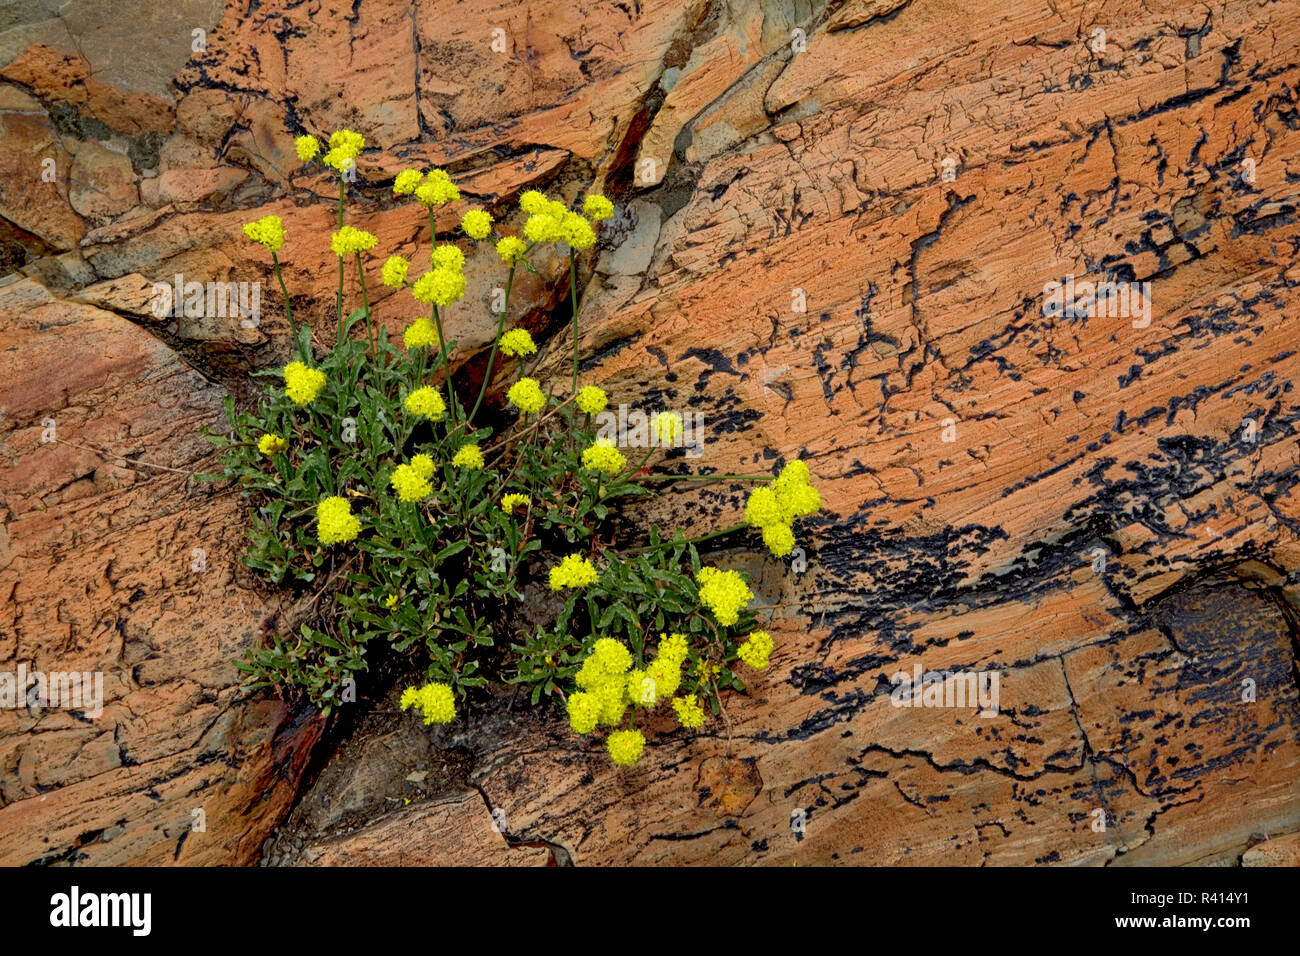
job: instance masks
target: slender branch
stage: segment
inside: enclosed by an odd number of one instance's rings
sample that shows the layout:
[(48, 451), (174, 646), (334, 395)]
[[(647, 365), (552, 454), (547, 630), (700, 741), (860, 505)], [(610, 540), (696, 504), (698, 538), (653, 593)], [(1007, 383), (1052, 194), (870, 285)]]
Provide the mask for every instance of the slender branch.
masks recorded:
[(136, 468), (150, 468), (191, 477), (193, 472), (134, 459), (112, 453), (104, 449), (55, 438), (53, 442), (92, 452), (109, 461), (117, 461)]

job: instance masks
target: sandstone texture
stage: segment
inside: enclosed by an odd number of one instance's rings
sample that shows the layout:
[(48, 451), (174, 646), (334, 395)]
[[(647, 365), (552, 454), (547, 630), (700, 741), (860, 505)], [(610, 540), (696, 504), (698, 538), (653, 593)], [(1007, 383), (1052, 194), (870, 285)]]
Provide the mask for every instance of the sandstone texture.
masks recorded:
[[(585, 373), (620, 403), (704, 413), (705, 455), (667, 463), (731, 474), (808, 460), (826, 508), (799, 529), (806, 567), (736, 546), (715, 559), (748, 572), (777, 644), (772, 666), (698, 735), (659, 718), (639, 766), (622, 771), (554, 716), (498, 706), (427, 738), (434, 751), (469, 755), (450, 791), (406, 792), (401, 773), (432, 757), (406, 739), (388, 764), (375, 749), (348, 757), (386, 781), (381, 798), (344, 779), (369, 819), (322, 815), (309, 795), (298, 808), (314, 838), (284, 859), (307, 864), (1295, 864), (1300, 823), (1300, 517), (1296, 311), (1300, 304), (1300, 3), (786, 0), (544, 4), (267, 0), (256, 4), (195, 2), (122, 14), (166, 24), (150, 57), (110, 30), (89, 43), (94, 5), (37, 3), (0, 31), (0, 365), (0, 665), (104, 670), (105, 713), (0, 711), (0, 862), (249, 863), (291, 806), (321, 722), (270, 698), (240, 694), (231, 659), (294, 616), (286, 601), (239, 568), (242, 511), (235, 495), (190, 480), (208, 459), (197, 428), (220, 425), (220, 398), (288, 355), (287, 331), (266, 252), (240, 236), (243, 223), (272, 212), (285, 221), (284, 277), (322, 346), (333, 337), (332, 183), (295, 160), (293, 136), (351, 126), (368, 137), (348, 216), (381, 238), (366, 275), (380, 321), (396, 334), (417, 304), (379, 286), (382, 258), (428, 241), (421, 210), (390, 195), (397, 169), (438, 163), (508, 226), (520, 191), (538, 187), (571, 200), (595, 183), (620, 209), (580, 272)], [(154, 317), (149, 289), (180, 274), (187, 280), (263, 282), (261, 325)], [(999, 711), (893, 707), (891, 676), (912, 670), (998, 672)], [(547, 344), (542, 372), (563, 375), (566, 274), (557, 256), (516, 285), (511, 310)], [(466, 381), (481, 373), (494, 268), (488, 251), (471, 252), (468, 297), (446, 315)], [(745, 489), (718, 484), (669, 491), (645, 516), (701, 534), (736, 523)], [(1044, 311), (1051, 282), (1150, 283), (1131, 313), (1070, 316)], [(205, 808), (207, 832), (191, 832), (193, 808)]]

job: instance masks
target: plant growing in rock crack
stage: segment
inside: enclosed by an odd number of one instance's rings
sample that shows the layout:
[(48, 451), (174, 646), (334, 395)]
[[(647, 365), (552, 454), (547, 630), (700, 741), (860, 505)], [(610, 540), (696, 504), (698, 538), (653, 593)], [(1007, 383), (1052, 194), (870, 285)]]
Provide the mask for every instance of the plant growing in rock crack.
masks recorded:
[[(367, 667), (366, 648), (376, 640), (418, 660), (426, 682), (403, 692), (402, 707), (419, 709), (426, 723), (451, 721), (459, 700), (494, 678), (524, 686), (535, 705), (543, 696), (563, 698), (572, 727), (582, 735), (607, 726), (607, 748), (616, 764), (634, 764), (645, 743), (637, 722), (651, 707), (670, 705), (682, 727), (697, 727), (720, 710), (723, 689), (745, 689), (737, 667), (766, 668), (773, 642), (746, 607), (753, 596), (739, 572), (702, 565), (697, 544), (753, 526), (775, 556), (792, 552), (794, 520), (819, 510), (820, 498), (802, 461), (790, 461), (778, 475), (707, 475), (702, 480), (754, 481), (743, 524), (694, 539), (650, 527), (637, 541), (618, 519), (622, 504), (689, 475), (654, 474), (649, 466), (657, 445), (677, 438), (682, 420), (667, 411), (655, 417), (650, 452), (632, 464), (611, 441), (596, 437), (593, 420), (608, 404), (602, 389), (579, 381), (577, 255), (597, 242), (593, 224), (613, 215), (609, 200), (589, 194), (578, 213), (534, 190), (522, 194), (523, 235), (499, 234), (490, 212), (472, 208), (462, 215), (457, 241), (492, 242), (505, 270), (504, 298), (482, 385), (473, 403), (460, 403), (451, 378), (454, 343), (445, 339), (442, 315), (465, 295), (464, 254), (453, 240), (438, 242), (434, 211), (461, 198), (447, 172), (406, 170), (395, 176), (393, 191), (427, 206), (432, 249), (427, 270), (390, 256), (381, 268), (384, 285), (407, 290), (429, 310), (405, 329), (401, 348), (374, 329), (362, 258), (377, 246), (377, 237), (345, 223), (346, 173), (365, 147), (362, 136), (344, 129), (331, 135), (326, 149), (311, 135), (297, 139), (303, 162), (319, 160), (340, 175), (336, 230), (330, 239), (339, 267), (336, 343), (318, 357), (309, 326), (296, 327), (278, 258), (286, 237), (281, 219), (269, 215), (244, 227), (248, 237), (266, 247), (284, 298), (296, 359), (277, 371), (256, 411), (240, 411), (227, 399), (230, 435), (208, 435), (223, 450), (223, 471), (205, 478), (234, 481), (251, 503), (247, 564), (280, 584), (306, 584), (331, 594), (336, 610), (238, 661), (248, 685), (302, 693), (328, 714), (338, 703), (344, 682)], [(501, 435), (478, 423), (498, 357), (522, 361), (538, 348), (525, 328), (506, 328), (515, 273), (545, 244), (559, 244), (568, 257), (573, 350), (571, 377), (546, 384), (517, 371), (505, 397), (515, 416)], [(522, 588), (541, 579), (563, 601), (553, 621), (528, 633), (509, 633), (504, 607), (524, 601)], [(361, 307), (344, 310), (344, 274), (354, 266), (360, 277)]]

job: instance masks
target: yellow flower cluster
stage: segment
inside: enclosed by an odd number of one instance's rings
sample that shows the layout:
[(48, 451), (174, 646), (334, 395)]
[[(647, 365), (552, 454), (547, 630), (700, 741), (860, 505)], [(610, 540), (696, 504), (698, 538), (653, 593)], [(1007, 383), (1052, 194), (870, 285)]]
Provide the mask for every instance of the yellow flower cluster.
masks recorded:
[(453, 720), (456, 714), (454, 695), (449, 685), (432, 681), (420, 688), (409, 687), (404, 690), (400, 699), (400, 708), (405, 710), (415, 707), (421, 711), (426, 725), (437, 723), (444, 724)]
[(320, 144), (316, 137), (309, 135), (305, 135), (295, 138), (295, 148), (300, 161), (304, 162), (308, 162), (317, 156), (320, 150)]
[(613, 204), (604, 195), (592, 194), (585, 197), (583, 207), (584, 213), (593, 221), (607, 220), (613, 216), (614, 210)]
[(774, 644), (773, 640), (767, 632), (761, 631), (755, 631), (750, 634), (748, 638), (737, 650), (739, 657), (748, 665), (757, 670), (766, 669)]
[(382, 283), (386, 286), (399, 289), (405, 282), (409, 268), (409, 262), (402, 256), (391, 256), (385, 261), (381, 274)]
[(536, 414), (544, 407), (546, 399), (537, 380), (532, 378), (524, 377), (510, 387), (507, 393), (507, 400), (521, 411), (527, 414)]
[(413, 322), (404, 330), (403, 341), (406, 348), (411, 349), (425, 347), (437, 347), (440, 343), (436, 325), (430, 317), (420, 317)]
[(809, 483), (810, 477), (807, 465), (800, 459), (788, 463), (770, 486), (762, 486), (752, 492), (746, 504), (745, 515), (747, 523), (762, 530), (764, 542), (774, 556), (784, 557), (792, 552), (794, 545), (792, 525), (796, 518), (816, 513), (821, 507), (820, 494)]
[(414, 188), (414, 195), (419, 202), (430, 208), (447, 204), (460, 199), (459, 190), (445, 171), (441, 169), (435, 168), (429, 172), (423, 183)]
[(595, 582), (599, 576), (598, 571), (588, 559), (577, 554), (572, 554), (562, 559), (561, 563), (549, 571), (549, 583), (551, 590), (558, 591), (566, 587), (573, 588), (585, 587)]
[(360, 520), (351, 514), (350, 503), (344, 498), (337, 496), (323, 498), (317, 506), (318, 539), (323, 546), (346, 542), (356, 538), (360, 530)]
[(345, 129), (334, 132), (330, 137), (329, 142), (330, 150), (321, 158), (325, 164), (341, 173), (352, 167), (364, 148), (365, 140), (361, 135), (353, 131)]
[[(598, 725), (613, 727), (621, 723), (629, 706), (649, 709), (672, 696), (680, 686), (682, 666), (687, 654), (688, 642), (684, 635), (674, 635), (668, 639), (662, 635), (656, 659), (644, 668), (632, 668), (632, 655), (625, 645), (608, 638), (598, 639), (574, 679), (580, 689), (569, 695), (566, 706), (572, 729), (579, 734), (591, 733)], [(630, 766), (639, 758), (645, 740), (638, 731), (622, 730), (610, 734), (606, 745), (615, 764)]]
[(390, 484), (403, 502), (414, 502), (429, 496), (433, 491), (430, 480), (434, 471), (434, 464), (430, 455), (415, 455), (410, 463), (397, 466), (390, 479)]
[(264, 433), (258, 440), (257, 446), (261, 454), (269, 456), (283, 452), (288, 446), (287, 440), (276, 435), (268, 433)]
[(705, 721), (705, 713), (695, 694), (673, 698), (672, 705), (679, 723), (683, 728), (692, 729), (702, 726)]
[(696, 577), (701, 605), (711, 610), (718, 622), (724, 626), (730, 626), (736, 623), (740, 612), (753, 597), (742, 576), (736, 571), (723, 571), (713, 567), (703, 567)]
[(626, 466), (627, 462), (625, 457), (617, 449), (611, 439), (604, 437), (599, 437), (591, 446), (584, 450), (582, 456), (583, 466), (589, 470), (601, 472), (611, 475), (615, 475), (621, 472)]
[(579, 409), (589, 415), (599, 414), (606, 406), (608, 401), (606, 393), (597, 386), (588, 385), (580, 389), (576, 399), (576, 403)]
[(528, 331), (521, 328), (516, 328), (508, 331), (501, 336), (499, 346), (502, 353), (508, 356), (530, 355), (537, 352), (537, 347)]
[(468, 237), (477, 240), (485, 239), (491, 231), (493, 220), (489, 213), (480, 209), (475, 209), (466, 212), (461, 221), (461, 228)]
[(465, 255), (456, 245), (443, 244), (436, 247), (431, 254), (431, 261), (435, 268), (445, 269), (462, 270), (465, 263)]
[(372, 249), (377, 243), (377, 237), (370, 233), (345, 224), (339, 231), (332, 234), (331, 239), (331, 249), (337, 256), (347, 256)]
[(459, 267), (438, 266), (416, 280), (412, 289), (412, 295), (421, 303), (447, 306), (463, 297), (466, 290), (466, 278)]
[[(523, 234), (531, 243), (542, 243), (564, 241), (578, 251), (590, 248), (595, 244), (596, 236), (588, 219), (582, 215), (567, 209), (562, 203), (549, 199), (539, 191), (529, 189), (520, 198), (520, 208), (530, 216), (524, 224)], [(583, 210), (591, 208), (603, 214), (605, 207), (597, 199), (609, 206), (608, 214), (612, 215), (612, 207), (604, 197), (589, 196)]]
[(398, 195), (411, 195), (424, 179), (424, 174), (417, 170), (408, 169), (399, 172), (394, 181), (393, 192)]
[(484, 457), (478, 445), (474, 444), (467, 444), (460, 447), (453, 458), (453, 465), (473, 470), (481, 470), (484, 466)]
[(281, 218), (276, 215), (267, 215), (243, 226), (243, 232), (247, 238), (264, 246), (273, 253), (277, 252), (282, 248), (285, 238), (285, 232)]
[(635, 765), (643, 751), (645, 742), (644, 736), (640, 731), (633, 729), (612, 732), (609, 736), (607, 742), (608, 751), (612, 760), (616, 765), (625, 766)]
[(496, 245), (496, 251), (505, 264), (512, 265), (522, 260), (525, 256), (528, 250), (526, 243), (516, 237), (508, 236), (498, 241)]
[(302, 362), (294, 361), (285, 366), (283, 373), (287, 395), (296, 405), (303, 406), (310, 404), (325, 386), (327, 380), (324, 372), (307, 366)]
[(404, 401), (404, 408), (410, 413), (436, 421), (442, 418), (446, 410), (445, 404), (439, 393), (431, 387), (425, 386), (411, 392)]
[(504, 512), (508, 514), (513, 514), (516, 507), (528, 507), (532, 501), (528, 495), (516, 493), (505, 494), (501, 500), (501, 507)]

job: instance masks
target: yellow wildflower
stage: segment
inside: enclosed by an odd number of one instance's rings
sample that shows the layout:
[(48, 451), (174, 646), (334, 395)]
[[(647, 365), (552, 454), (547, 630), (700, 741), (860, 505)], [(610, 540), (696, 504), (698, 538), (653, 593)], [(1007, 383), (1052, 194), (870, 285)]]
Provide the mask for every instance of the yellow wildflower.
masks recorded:
[(391, 256), (385, 261), (381, 274), (381, 281), (386, 286), (399, 289), (405, 282), (409, 268), (409, 262), (402, 256)]
[(424, 174), (418, 170), (408, 169), (398, 173), (394, 180), (393, 193), (399, 195), (406, 195), (413, 194), (424, 178)]
[(331, 236), (331, 249), (337, 256), (344, 256), (370, 250), (377, 244), (377, 238), (372, 234), (349, 225), (345, 225)]
[(509, 236), (497, 241), (496, 250), (503, 262), (509, 265), (522, 260), (527, 252), (527, 245), (517, 237)]
[(774, 646), (773, 640), (767, 632), (755, 631), (749, 637), (737, 650), (738, 656), (748, 665), (757, 670), (766, 669), (769, 663), (769, 658)]
[(566, 701), (566, 708), (572, 729), (577, 733), (585, 735), (594, 730), (598, 722), (601, 709), (599, 699), (594, 695), (580, 690), (569, 695)]
[(587, 414), (592, 415), (600, 413), (606, 406), (608, 401), (606, 393), (597, 386), (588, 385), (581, 388), (576, 399), (576, 403), (579, 409)]
[(453, 692), (448, 684), (432, 682), (418, 689), (409, 687), (403, 692), (400, 703), (401, 709), (406, 710), (413, 706), (422, 711), (425, 725), (437, 723), (448, 723), (455, 718), (455, 704)]
[(521, 195), (519, 202), (520, 208), (525, 212), (531, 214), (537, 213), (543, 210), (548, 200), (544, 194), (536, 190), (528, 190)]
[(359, 519), (352, 515), (349, 502), (344, 498), (337, 496), (323, 498), (318, 504), (316, 510), (318, 530), (317, 537), (321, 544), (328, 545), (350, 541), (356, 538), (361, 528)]
[(559, 221), (560, 227), (564, 241), (576, 250), (585, 250), (592, 247), (596, 241), (596, 236), (589, 222), (582, 216), (576, 213), (566, 212)]
[(484, 458), (478, 444), (469, 444), (461, 446), (453, 458), (453, 465), (471, 470), (481, 470), (484, 466)]
[(535, 414), (543, 408), (546, 400), (536, 379), (525, 377), (516, 382), (507, 392), (507, 400), (523, 412), (527, 414)]
[(617, 449), (611, 439), (602, 437), (596, 439), (594, 443), (583, 452), (582, 458), (583, 466), (587, 469), (613, 475), (620, 473), (626, 466), (627, 462), (625, 457)]
[(692, 729), (702, 726), (705, 720), (705, 713), (695, 694), (691, 694), (676, 698), (671, 702), (679, 723), (683, 728)]
[(464, 296), (466, 289), (466, 278), (459, 269), (447, 268), (435, 268), (415, 281), (412, 291), (414, 297), (425, 304), (448, 305)]
[(528, 355), (536, 353), (537, 347), (528, 331), (521, 328), (516, 328), (508, 331), (502, 335), (499, 345), (501, 352), (508, 356)]
[(408, 502), (418, 501), (432, 494), (433, 490), (431, 483), (410, 464), (401, 464), (395, 469), (390, 479), (390, 484), (397, 493), (401, 501)]
[(687, 658), (689, 647), (689, 639), (683, 634), (675, 633), (670, 636), (661, 635), (656, 659), (672, 661), (679, 665)]
[(493, 219), (489, 213), (480, 209), (475, 209), (466, 212), (461, 221), (461, 229), (472, 239), (481, 240), (487, 237), (491, 230)]
[(549, 573), (549, 582), (551, 590), (558, 591), (564, 588), (578, 588), (587, 586), (595, 582), (599, 576), (598, 571), (589, 560), (577, 553), (564, 557), (560, 564), (552, 568)]
[(443, 244), (436, 247), (431, 254), (431, 261), (434, 268), (444, 268), (456, 270), (462, 270), (465, 263), (465, 255), (457, 246), (449, 244)]
[(564, 232), (560, 221), (553, 217), (543, 213), (531, 215), (526, 221), (523, 232), (526, 238), (532, 243), (541, 243), (558, 241), (564, 237)]
[(532, 501), (528, 495), (516, 493), (505, 494), (501, 500), (501, 509), (508, 514), (513, 514), (516, 507), (528, 507)]
[(288, 446), (287, 440), (276, 435), (268, 433), (264, 433), (258, 440), (257, 446), (261, 454), (269, 456), (283, 452)]
[(711, 567), (703, 567), (697, 576), (697, 581), (700, 601), (702, 605), (712, 611), (719, 623), (725, 626), (736, 624), (740, 612), (754, 596), (739, 573), (731, 570), (724, 571)]
[(779, 523), (769, 525), (763, 529), (762, 536), (764, 543), (775, 557), (785, 557), (793, 552), (795, 541), (792, 529), (788, 524)]
[(320, 150), (320, 144), (316, 137), (309, 135), (305, 135), (295, 138), (295, 148), (300, 161), (304, 162), (308, 162), (317, 156)]
[(325, 373), (317, 369), (313, 369), (298, 361), (294, 361), (285, 366), (283, 373), (286, 389), (286, 394), (296, 405), (303, 406), (311, 403), (325, 386), (327, 381)]
[(281, 217), (274, 215), (267, 215), (245, 225), (243, 231), (246, 237), (264, 246), (273, 253), (278, 251), (282, 248), (285, 238), (285, 233)]
[(439, 393), (431, 387), (425, 386), (410, 393), (405, 400), (404, 407), (410, 413), (436, 421), (442, 418), (446, 409), (445, 404)]
[(583, 205), (583, 211), (592, 221), (599, 221), (611, 218), (614, 212), (613, 204), (604, 195), (592, 194), (585, 197)]
[(625, 766), (635, 765), (641, 755), (644, 747), (645, 739), (642, 733), (636, 730), (620, 730), (610, 734), (607, 741), (607, 748), (612, 760), (616, 765)]
[(432, 319), (428, 317), (420, 317), (413, 322), (404, 330), (403, 337), (404, 346), (408, 349), (427, 347), (437, 347), (440, 343), (436, 326)]
[(459, 190), (444, 170), (435, 169), (430, 171), (424, 183), (417, 187), (414, 191), (416, 199), (423, 204), (430, 207), (442, 205), (460, 199)]

